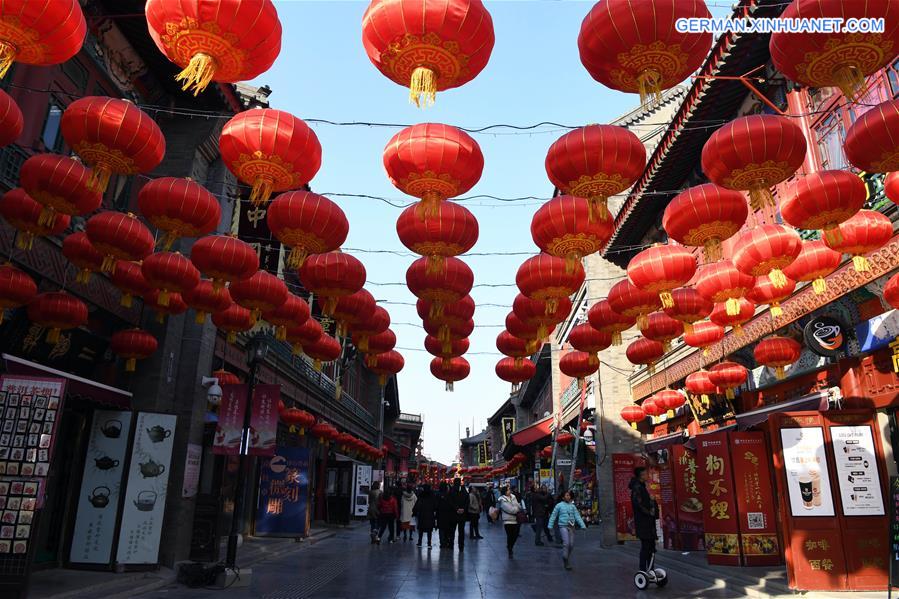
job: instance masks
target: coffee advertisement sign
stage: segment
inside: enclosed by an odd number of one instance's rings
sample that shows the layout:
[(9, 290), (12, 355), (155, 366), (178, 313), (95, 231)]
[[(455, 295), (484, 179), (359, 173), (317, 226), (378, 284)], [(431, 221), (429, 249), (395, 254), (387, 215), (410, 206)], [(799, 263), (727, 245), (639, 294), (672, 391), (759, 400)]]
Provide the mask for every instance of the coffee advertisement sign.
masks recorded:
[(865, 425), (859, 426), (831, 426), (830, 431), (833, 448), (843, 513), (846, 516), (881, 516), (885, 514), (880, 480), (871, 426)]
[(808, 427), (806, 428), (785, 428), (780, 430), (788, 491), (792, 517), (822, 516), (831, 517), (835, 515), (825, 450), (823, 427)]

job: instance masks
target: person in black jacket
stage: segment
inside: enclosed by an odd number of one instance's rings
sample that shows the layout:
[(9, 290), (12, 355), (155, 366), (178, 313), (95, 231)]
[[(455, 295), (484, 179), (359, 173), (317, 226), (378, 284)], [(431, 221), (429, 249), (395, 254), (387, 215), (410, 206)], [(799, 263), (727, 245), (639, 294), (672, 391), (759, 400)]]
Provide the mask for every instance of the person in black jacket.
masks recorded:
[(428, 548), (432, 548), (432, 533), (436, 523), (437, 503), (437, 498), (431, 489), (429, 484), (424, 484), (413, 509), (413, 515), (417, 518), (418, 534), (418, 541), (417, 546), (421, 548), (423, 534), (427, 533)]
[(452, 527), (449, 532), (449, 547), (452, 547), (453, 542), (453, 538), (458, 528), (458, 547), (460, 552), (464, 551), (465, 526), (469, 504), (469, 499), (468, 492), (461, 485), (461, 480), (457, 478), (453, 481), (453, 486), (448, 495), (448, 499), (453, 511), (454, 518)]
[(449, 500), (449, 488), (446, 482), (441, 482), (437, 496), (437, 524), (439, 532), (440, 548), (452, 548), (452, 532), (455, 528), (455, 514), (452, 506)]
[(647, 473), (645, 467), (637, 467), (634, 471), (634, 475), (629, 484), (631, 492), (631, 500), (635, 521), (636, 535), (641, 541), (641, 547), (639, 559), (639, 571), (647, 571), (652, 557), (655, 552), (655, 543), (657, 538), (656, 529), (656, 521), (659, 516), (657, 503), (650, 495), (646, 487)]
[(528, 502), (528, 506), (532, 513), (534, 520), (533, 528), (535, 532), (535, 545), (543, 546), (542, 535), (545, 533), (549, 541), (552, 542), (552, 536), (547, 527), (547, 520), (549, 512), (548, 508), (549, 498), (546, 486), (536, 487), (535, 484), (535, 489), (530, 495)]

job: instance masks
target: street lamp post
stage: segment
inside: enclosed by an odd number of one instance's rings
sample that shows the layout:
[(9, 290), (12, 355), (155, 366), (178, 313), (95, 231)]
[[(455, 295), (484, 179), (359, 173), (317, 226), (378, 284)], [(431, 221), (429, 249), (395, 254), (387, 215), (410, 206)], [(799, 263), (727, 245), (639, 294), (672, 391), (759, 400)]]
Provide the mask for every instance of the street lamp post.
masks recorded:
[(264, 335), (257, 333), (249, 342), (246, 348), (249, 371), (247, 400), (244, 412), (244, 420), (243, 425), (234, 501), (230, 531), (228, 539), (226, 559), (226, 569), (235, 570), (236, 564), (238, 537), (240, 530), (240, 522), (243, 514), (246, 491), (248, 444), (253, 402), (254, 390), (256, 383), (258, 366), (264, 362), (269, 349), (268, 342)]

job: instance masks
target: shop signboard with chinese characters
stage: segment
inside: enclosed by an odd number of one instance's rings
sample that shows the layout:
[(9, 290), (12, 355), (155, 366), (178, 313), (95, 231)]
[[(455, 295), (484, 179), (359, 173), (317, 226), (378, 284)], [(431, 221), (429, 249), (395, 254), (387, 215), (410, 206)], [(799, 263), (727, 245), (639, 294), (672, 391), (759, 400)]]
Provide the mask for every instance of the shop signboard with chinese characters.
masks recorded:
[(268, 226), (267, 215), (267, 205), (256, 205), (248, 201), (246, 192), (240, 196), (238, 203), (239, 209), (239, 216), (236, 233), (242, 239), (246, 239), (256, 252), (259, 257), (260, 269), (274, 273), (279, 271), (279, 266), (281, 250), (281, 243), (275, 239)]
[(716, 432), (696, 436), (697, 484), (701, 493), (704, 535), (708, 563), (715, 565), (740, 565), (741, 561), (738, 523), (739, 519), (733, 480), (733, 473), (728, 436), (727, 432)]
[(277, 447), (275, 455), (262, 466), (260, 473), (259, 491), (254, 533), (260, 536), (287, 537), (299, 537), (307, 535), (308, 525), (308, 502), (310, 461), (308, 448), (300, 447)]
[(665, 460), (660, 460), (656, 467), (658, 475), (659, 493), (658, 499), (660, 508), (660, 526), (662, 533), (662, 546), (666, 549), (680, 549), (680, 539), (678, 533), (678, 512), (675, 497), (674, 475), (670, 459), (670, 452), (664, 452)]
[(884, 516), (884, 506), (871, 426), (830, 426), (829, 431), (831, 436), (836, 468), (836, 473), (840, 495), (843, 516)]
[(636, 529), (629, 485), (634, 473), (635, 467), (643, 465), (643, 458), (639, 455), (623, 453), (612, 454), (612, 461), (616, 527), (617, 541), (623, 541), (636, 540)]
[(278, 403), (280, 399), (280, 385), (259, 384), (254, 387), (250, 425), (248, 454), (259, 456), (274, 456), (275, 450), (278, 416)]
[(888, 534), (889, 578), (889, 582), (891, 589), (899, 585), (899, 476), (891, 476), (889, 483), (889, 502), (890, 524)]
[(73, 533), (69, 559), (72, 564), (111, 564), (113, 547), (120, 506), (120, 496), (127, 459), (128, 444), (130, 436), (132, 415), (131, 411), (118, 411), (96, 410), (93, 416), (78, 501), (78, 505)]
[(737, 504), (743, 565), (748, 566), (779, 565), (782, 561), (777, 531), (777, 525), (769, 459), (769, 448), (763, 432), (730, 432), (729, 437), (729, 446), (734, 476), (734, 494)]
[(177, 419), (175, 415), (145, 412), (139, 412), (136, 417), (132, 448), (123, 505), (116, 557), (117, 564), (127, 566), (155, 565), (158, 561), (159, 546), (164, 519), (171, 461)]
[(503, 448), (507, 445), (516, 429), (516, 419), (513, 417), (503, 417), (502, 420)]
[(248, 389), (247, 385), (222, 385), (222, 397), (219, 410), (219, 414), (214, 438), (213, 453), (221, 455), (239, 455), (240, 451), (243, 432), (245, 411), (247, 403)]
[(686, 551), (705, 550), (704, 540), (703, 515), (704, 505), (698, 479), (698, 466), (695, 453), (682, 445), (676, 445), (671, 448), (671, 460), (673, 472), (678, 529), (677, 533), (681, 550)]

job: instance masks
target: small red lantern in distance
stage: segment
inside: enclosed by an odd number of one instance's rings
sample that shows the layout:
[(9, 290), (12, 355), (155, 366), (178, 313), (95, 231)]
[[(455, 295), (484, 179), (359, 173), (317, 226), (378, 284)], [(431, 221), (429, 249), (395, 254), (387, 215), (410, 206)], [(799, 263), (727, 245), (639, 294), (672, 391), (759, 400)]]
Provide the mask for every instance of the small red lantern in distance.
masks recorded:
[(629, 423), (634, 430), (637, 430), (637, 425), (646, 418), (646, 413), (639, 405), (630, 405), (623, 408), (621, 412), (621, 416), (625, 421)]
[(709, 368), (709, 378), (712, 384), (719, 388), (724, 389), (728, 399), (733, 399), (735, 395), (733, 390), (745, 383), (748, 377), (748, 372), (746, 368), (740, 364), (730, 361), (724, 361)]
[(129, 329), (114, 333), (110, 340), (110, 347), (113, 352), (126, 360), (125, 372), (133, 372), (136, 367), (136, 361), (139, 359), (145, 359), (151, 356), (158, 349), (158, 343), (156, 338), (151, 334), (141, 329)]

